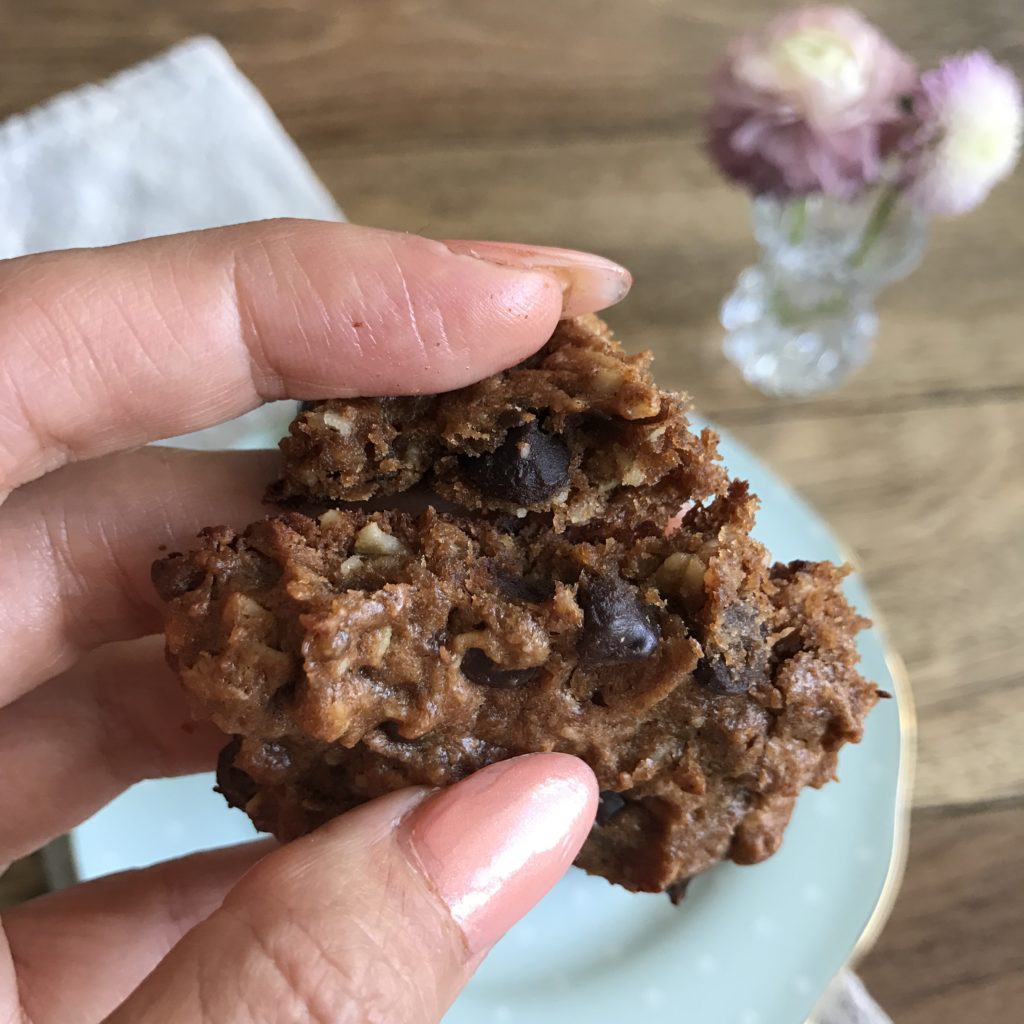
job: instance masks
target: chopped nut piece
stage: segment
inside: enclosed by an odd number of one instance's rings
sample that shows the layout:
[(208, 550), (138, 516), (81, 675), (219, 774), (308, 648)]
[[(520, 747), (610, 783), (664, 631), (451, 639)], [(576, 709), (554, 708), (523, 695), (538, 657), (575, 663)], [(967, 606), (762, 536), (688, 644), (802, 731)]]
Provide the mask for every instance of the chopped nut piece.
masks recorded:
[(322, 413), (323, 420), (327, 426), (338, 433), (343, 437), (347, 438), (351, 436), (354, 428), (354, 424), (352, 420), (338, 414), (333, 411), (328, 409)]
[(358, 554), (370, 556), (380, 556), (399, 555), (405, 553), (406, 549), (402, 542), (395, 537), (383, 531), (376, 522), (370, 521), (356, 534), (354, 547)]
[(667, 596), (676, 596), (687, 599), (695, 598), (703, 593), (704, 585), (704, 578), (707, 567), (697, 556), (683, 552), (675, 552), (664, 561), (655, 574), (655, 582), (661, 592)]
[(321, 514), (318, 520), (321, 527), (328, 528), (339, 525), (344, 522), (344, 518), (339, 509), (329, 509)]

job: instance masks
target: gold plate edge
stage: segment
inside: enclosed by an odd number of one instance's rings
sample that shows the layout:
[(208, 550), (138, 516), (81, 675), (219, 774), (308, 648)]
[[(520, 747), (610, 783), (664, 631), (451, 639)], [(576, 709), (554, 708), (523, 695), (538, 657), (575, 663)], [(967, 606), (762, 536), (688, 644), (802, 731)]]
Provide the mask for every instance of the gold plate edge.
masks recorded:
[[(886, 877), (873, 909), (841, 971), (854, 970), (876, 943), (893, 910), (905, 873), (909, 849), (910, 824), (913, 806), (913, 788), (916, 765), (918, 726), (915, 701), (904, 661), (892, 645), (886, 621), (877, 610), (873, 609), (872, 627), (881, 638), (886, 666), (893, 681), (899, 719), (900, 747), (892, 848)], [(837, 541), (845, 559), (867, 588), (859, 558), (841, 541)], [(803, 1024), (816, 1024), (818, 1010), (828, 993), (827, 989)]]

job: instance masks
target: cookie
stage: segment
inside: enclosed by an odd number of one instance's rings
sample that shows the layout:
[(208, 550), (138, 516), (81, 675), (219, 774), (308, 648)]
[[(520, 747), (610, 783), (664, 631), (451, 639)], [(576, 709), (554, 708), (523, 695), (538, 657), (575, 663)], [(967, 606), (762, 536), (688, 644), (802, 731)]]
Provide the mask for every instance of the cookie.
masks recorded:
[(276, 502), (357, 501), (391, 495), (419, 486), (470, 513), (523, 519), (540, 514), (555, 532), (594, 522), (603, 527), (657, 517), (689, 500), (701, 501), (724, 490), (728, 478), (716, 458), (716, 438), (712, 431), (691, 432), (681, 396), (658, 390), (649, 373), (650, 355), (628, 356), (597, 317), (564, 322), (543, 350), (523, 363), (469, 387), (438, 396), (335, 400), (312, 403), (295, 419), (283, 444), (284, 474), (268, 495)]
[[(340, 812), (405, 785), (448, 785), (487, 764), (526, 752), (554, 750), (579, 755), (594, 769), (602, 791), (597, 819), (576, 863), (629, 889), (682, 895), (687, 879), (724, 859), (753, 864), (776, 851), (799, 791), (833, 779), (840, 746), (858, 740), (879, 691), (856, 672), (855, 633), (865, 625), (841, 596), (843, 570), (826, 563), (774, 564), (751, 534), (757, 502), (742, 482), (730, 481), (716, 459), (714, 436), (689, 431), (683, 399), (655, 388), (644, 358), (626, 356), (594, 317), (563, 325), (537, 357), (477, 385), (440, 397), (320, 402), (299, 414), (285, 443), (285, 470), (273, 494), (319, 513), (285, 512), (238, 532), (223, 527), (204, 531), (194, 552), (170, 555), (154, 564), (153, 581), (167, 605), (167, 652), (195, 711), (233, 737), (219, 758), (218, 785), (230, 804), (244, 809), (258, 827), (285, 839), (304, 834)], [(385, 497), (422, 485), (441, 493), (452, 511), (371, 511), (323, 504)]]

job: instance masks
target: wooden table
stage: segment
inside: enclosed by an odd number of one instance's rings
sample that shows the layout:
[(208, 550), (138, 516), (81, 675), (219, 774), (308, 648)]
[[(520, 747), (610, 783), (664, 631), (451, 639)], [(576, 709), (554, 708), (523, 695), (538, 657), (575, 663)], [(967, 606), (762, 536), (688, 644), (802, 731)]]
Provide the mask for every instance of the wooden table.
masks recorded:
[[(353, 220), (444, 237), (497, 237), (590, 248), (622, 261), (637, 275), (633, 296), (609, 317), (627, 342), (656, 350), (660, 380), (692, 391), (701, 408), (761, 455), (818, 507), (859, 554), (868, 584), (908, 665), (918, 704), (920, 747), (913, 840), (906, 885), (892, 921), (862, 969), (869, 986), (901, 1024), (1015, 1020), (1024, 1008), (1024, 677), (1020, 664), (1024, 617), (1024, 173), (1000, 188), (981, 212), (936, 228), (923, 268), (883, 298), (883, 325), (875, 361), (841, 392), (811, 401), (775, 403), (748, 391), (718, 353), (717, 303), (754, 252), (744, 199), (717, 179), (700, 151), (706, 75), (728, 36), (783, 5), (776, 0), (522, 0), (513, 4), (484, 0), (181, 0), (161, 5), (128, 0), (0, 0), (0, 116), (16, 112), (61, 90), (107, 74), (196, 32), (218, 35), (263, 93)], [(1024, 73), (1024, 40), (1018, 0), (864, 0), (863, 10), (924, 62), (950, 50), (986, 46)], [(1, 883), (8, 900), (40, 884), (30, 863)]]

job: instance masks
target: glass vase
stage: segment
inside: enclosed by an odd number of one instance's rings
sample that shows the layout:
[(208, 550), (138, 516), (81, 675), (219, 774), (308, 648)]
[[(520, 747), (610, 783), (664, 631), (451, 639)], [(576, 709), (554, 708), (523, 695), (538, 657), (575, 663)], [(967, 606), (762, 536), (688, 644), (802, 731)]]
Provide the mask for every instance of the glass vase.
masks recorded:
[(761, 261), (741, 272), (735, 288), (721, 306), (721, 321), (726, 330), (723, 350), (751, 385), (769, 395), (806, 395), (833, 388), (870, 358), (878, 321), (875, 305), (879, 292), (888, 284), (911, 273), (921, 261), (926, 243), (926, 221), (920, 213), (900, 201), (893, 191), (879, 191), (858, 201), (845, 203), (817, 196), (785, 202), (761, 196), (753, 201), (753, 230), (761, 249)]

